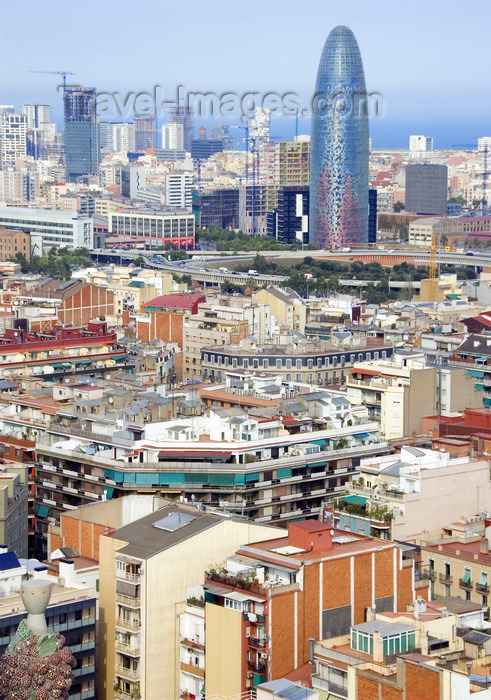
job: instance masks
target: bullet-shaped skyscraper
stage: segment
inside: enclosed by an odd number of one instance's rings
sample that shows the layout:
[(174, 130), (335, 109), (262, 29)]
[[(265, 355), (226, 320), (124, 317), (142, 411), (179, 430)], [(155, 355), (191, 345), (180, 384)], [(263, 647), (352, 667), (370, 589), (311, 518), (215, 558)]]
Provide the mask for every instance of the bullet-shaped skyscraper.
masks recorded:
[(321, 248), (339, 247), (368, 241), (368, 167), (369, 145), (368, 106), (364, 72), (358, 44), (351, 30), (344, 26), (338, 26), (331, 31), (325, 43), (319, 65), (312, 108), (310, 193), (309, 240)]

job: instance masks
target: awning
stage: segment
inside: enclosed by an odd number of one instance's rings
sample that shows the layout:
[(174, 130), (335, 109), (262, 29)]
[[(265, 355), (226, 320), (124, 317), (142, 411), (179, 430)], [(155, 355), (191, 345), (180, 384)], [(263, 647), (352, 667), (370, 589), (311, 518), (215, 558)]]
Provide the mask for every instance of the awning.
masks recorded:
[(362, 433), (355, 434), (353, 435), (355, 438), (364, 439), (369, 438), (370, 436), (370, 434), (366, 432), (364, 432)]
[(463, 583), (469, 583), (470, 581), (471, 573), (470, 569), (464, 569), (464, 572), (462, 580)]
[(343, 502), (349, 504), (354, 504), (365, 505), (368, 500), (368, 498), (356, 495), (350, 495), (342, 497)]
[(476, 370), (469, 370), (468, 372), (470, 376), (472, 376), (476, 378), (483, 378), (485, 375), (484, 371)]
[(322, 439), (318, 439), (320, 440), (315, 440), (309, 441), (309, 444), (321, 446), (325, 446), (328, 444), (326, 440)]
[(110, 359), (117, 360), (122, 360), (127, 359), (128, 356), (126, 355), (122, 355), (118, 356), (114, 356)]
[(61, 362), (57, 363), (53, 363), (51, 366), (54, 368), (69, 368), (73, 365), (72, 364), (71, 362)]
[(37, 504), (35, 506), (35, 514), (41, 517), (47, 517), (47, 516), (49, 512), (49, 506)]
[(262, 598), (249, 594), (244, 594), (236, 592), (226, 592), (225, 597), (241, 602), (248, 600), (259, 602), (264, 602), (264, 598)]
[(114, 488), (109, 486), (105, 486), (103, 492), (105, 493), (106, 497), (108, 500), (112, 498), (114, 490)]
[(76, 364), (88, 364), (94, 361), (91, 359), (75, 359), (72, 361)]

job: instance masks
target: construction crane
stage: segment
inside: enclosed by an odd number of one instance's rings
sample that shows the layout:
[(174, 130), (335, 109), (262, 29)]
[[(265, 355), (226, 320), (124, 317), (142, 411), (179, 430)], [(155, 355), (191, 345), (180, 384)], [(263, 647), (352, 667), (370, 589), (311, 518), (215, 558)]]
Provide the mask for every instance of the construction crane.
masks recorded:
[(247, 121), (245, 125), (233, 125), (229, 128), (236, 129), (245, 129), (245, 150), (246, 154), (245, 171), (245, 175), (246, 183), (248, 180), (248, 175), (249, 153), (249, 126)]
[(429, 302), (436, 302), (437, 276), (437, 263), (438, 265), (437, 256), (437, 236), (436, 232), (432, 232), (432, 236), (430, 252), (429, 273), (429, 278), (430, 282), (429, 289)]
[(76, 75), (76, 73), (71, 71), (48, 71), (32, 70), (29, 72), (39, 74), (52, 74), (59, 75), (63, 76), (63, 92), (66, 92), (66, 76), (69, 75)]
[(486, 144), (484, 147), (484, 157), (483, 174), (482, 197), (482, 215), (485, 216), (487, 215), (487, 202), (486, 198), (487, 178), (487, 164), (488, 148)]

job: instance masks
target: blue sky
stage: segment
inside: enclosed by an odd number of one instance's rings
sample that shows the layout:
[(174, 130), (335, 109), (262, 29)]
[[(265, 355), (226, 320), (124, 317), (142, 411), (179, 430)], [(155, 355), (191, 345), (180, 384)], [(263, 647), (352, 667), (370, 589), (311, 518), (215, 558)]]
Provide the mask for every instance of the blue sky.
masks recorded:
[[(406, 146), (408, 133), (432, 134), (438, 147), (475, 143), (478, 136), (491, 134), (490, 42), (491, 4), (488, 0), (473, 0), (468, 5), (454, 0), (415, 0), (410, 3), (396, 3), (385, 0), (302, 0), (248, 0), (240, 3), (223, 0), (200, 2), (105, 0), (25, 0), (21, 3), (3, 2), (0, 56), (2, 103), (51, 102), (58, 119), (61, 115), (61, 96), (56, 92), (57, 76), (31, 74), (30, 70), (75, 70), (74, 83), (97, 87), (101, 91), (150, 91), (157, 83), (172, 95), (178, 83), (195, 92), (296, 92), (307, 103), (314, 85), (319, 58), (328, 32), (339, 23), (351, 27), (360, 45), (368, 90), (380, 92), (384, 98), (384, 117), (370, 121), (374, 146)], [(288, 117), (273, 121), (272, 133), (281, 137), (293, 134), (294, 120)], [(308, 132), (309, 124), (300, 120), (300, 131)]]

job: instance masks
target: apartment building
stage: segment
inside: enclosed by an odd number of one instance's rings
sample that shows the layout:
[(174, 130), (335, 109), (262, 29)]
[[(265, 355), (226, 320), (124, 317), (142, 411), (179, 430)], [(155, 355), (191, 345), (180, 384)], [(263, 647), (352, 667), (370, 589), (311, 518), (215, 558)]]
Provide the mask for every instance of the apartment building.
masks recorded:
[(274, 287), (260, 290), (253, 296), (259, 303), (269, 305), (271, 314), (276, 320), (278, 326), (283, 326), (291, 330), (295, 330), (301, 333), (305, 333), (306, 315), (306, 305), (304, 300), (295, 292), (289, 289), (284, 289), (280, 290)]
[(458, 517), (470, 518), (491, 508), (491, 479), (487, 460), (468, 457), (452, 457), (449, 453), (407, 446), (403, 446), (399, 453), (372, 459), (362, 459), (359, 468), (359, 478), (347, 485), (347, 493), (337, 500), (335, 507), (339, 528), (349, 531), (375, 535), (384, 539), (420, 543), (436, 537)]
[(428, 578), (432, 597), (440, 597), (445, 598), (450, 596), (463, 599), (484, 607), (489, 607), (489, 586), (491, 579), (491, 556), (489, 552), (489, 542), (486, 528), (486, 534), (464, 538), (446, 538), (440, 541), (429, 542), (421, 548), (421, 564), (423, 574)]
[[(57, 522), (64, 511), (98, 500), (115, 498), (132, 493), (154, 494), (176, 501), (182, 498), (202, 502), (207, 507), (226, 506), (227, 511), (244, 515), (259, 522), (285, 522), (300, 517), (316, 517), (325, 504), (344, 491), (347, 483), (357, 471), (362, 456), (387, 454), (387, 443), (381, 441), (376, 423), (364, 423), (313, 431), (307, 430), (290, 434), (284, 427), (289, 422), (278, 416), (267, 420), (249, 416), (239, 409), (212, 408), (206, 414), (187, 419), (152, 422), (151, 414), (139, 408), (139, 421), (116, 423), (117, 416), (108, 417), (91, 404), (83, 412), (83, 430), (61, 417), (51, 425), (42, 442), (38, 441), (35, 464), (37, 517), (36, 522), (37, 550), (45, 554), (49, 520)], [(170, 398), (164, 410), (169, 412), (172, 402)], [(65, 441), (76, 436), (75, 443)]]
[(437, 371), (435, 367), (426, 367), (423, 362), (413, 362), (387, 363), (381, 361), (377, 362), (361, 363), (356, 362), (346, 380), (347, 398), (357, 404), (364, 403), (368, 406), (370, 418), (380, 421), (381, 432), (386, 439), (394, 439), (422, 432), (422, 417), (426, 414), (432, 414), (436, 411), (437, 397)]
[[(203, 580), (203, 572), (211, 562), (220, 562), (243, 542), (281, 536), (283, 532), (266, 526), (180, 505), (164, 507), (100, 539), (100, 616), (98, 696), (100, 700), (113, 699), (126, 700), (137, 695), (147, 700), (162, 699), (175, 700), (180, 694), (181, 673), (189, 672), (189, 659), (181, 660), (180, 615), (190, 587), (199, 586)], [(201, 668), (193, 661), (195, 677)]]
[(367, 607), (394, 613), (399, 609), (404, 609), (414, 598), (412, 563), (403, 562), (402, 553), (394, 543), (382, 543), (378, 540), (334, 530), (332, 522), (306, 521), (289, 523), (288, 533), (280, 539), (250, 542), (228, 556), (223, 567), (207, 571), (205, 576), (206, 666), (206, 695), (238, 696), (264, 682), (290, 674), (310, 661), (310, 640), (337, 637), (348, 633), (351, 626), (364, 622)]
[(0, 260), (8, 260), (14, 257), (19, 253), (25, 256), (26, 260), (30, 260), (30, 235), (26, 232), (18, 230), (9, 230), (1, 227), (0, 232)]
[[(279, 373), (287, 382), (292, 381), (309, 384), (331, 384), (344, 383), (355, 363), (390, 358), (394, 355), (394, 346), (382, 345), (365, 345), (357, 342), (347, 346), (335, 345), (325, 341), (304, 340), (286, 334), (281, 337), (281, 343), (269, 342), (262, 345), (255, 343), (237, 348), (231, 346), (202, 348), (201, 353), (202, 377), (214, 381), (221, 382), (228, 369), (249, 369)], [(361, 403), (355, 397), (352, 403)]]
[(395, 614), (367, 609), (367, 621), (351, 627), (350, 633), (337, 638), (318, 641), (313, 644), (313, 662), (312, 685), (323, 700), (365, 700), (369, 698), (392, 698), (396, 700), (432, 700), (437, 697), (452, 700), (470, 700), (475, 697), (487, 697), (487, 666), (490, 652), (489, 635), (481, 632), (485, 610), (460, 600), (450, 598), (426, 603), (425, 599), (417, 598), (408, 610), (402, 610)]
[(0, 463), (0, 541), (10, 550), (14, 552), (20, 557), (27, 557), (28, 551), (28, 466), (17, 462), (8, 463)]

